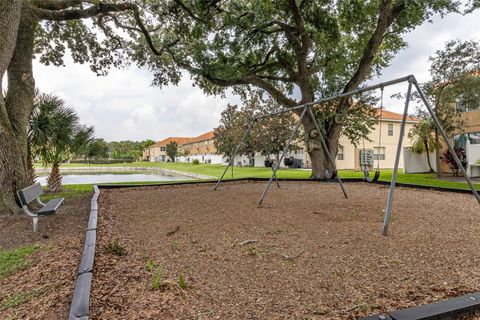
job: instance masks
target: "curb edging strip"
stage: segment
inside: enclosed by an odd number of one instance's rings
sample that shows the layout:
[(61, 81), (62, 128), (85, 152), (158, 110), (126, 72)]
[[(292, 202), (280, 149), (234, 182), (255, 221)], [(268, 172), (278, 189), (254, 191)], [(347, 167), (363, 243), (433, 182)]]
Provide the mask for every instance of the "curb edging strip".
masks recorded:
[(480, 292), (478, 292), (451, 298), (445, 300), (431, 303), (404, 309), (397, 310), (389, 312), (389, 314), (378, 315), (374, 315), (363, 318), (360, 320), (412, 320), (435, 319), (455, 319), (460, 315), (464, 315), (467, 313), (471, 313), (477, 310), (480, 306)]
[(82, 255), (78, 269), (76, 282), (69, 313), (69, 320), (89, 320), (89, 311), (90, 293), (92, 284), (96, 242), (96, 233), (98, 213), (98, 200), (100, 192), (98, 186), (94, 184), (94, 194), (91, 200), (91, 209), (88, 223), (86, 231), (85, 242)]

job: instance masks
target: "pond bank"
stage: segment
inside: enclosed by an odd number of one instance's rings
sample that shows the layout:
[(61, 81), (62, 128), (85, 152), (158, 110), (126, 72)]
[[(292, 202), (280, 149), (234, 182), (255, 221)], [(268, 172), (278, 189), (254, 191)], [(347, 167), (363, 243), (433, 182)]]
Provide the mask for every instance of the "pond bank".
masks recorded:
[[(158, 167), (119, 167), (105, 166), (87, 166), (83, 167), (61, 167), (61, 173), (71, 173), (78, 172), (76, 173), (87, 172), (97, 173), (104, 172), (133, 172), (146, 171), (159, 173), (163, 174), (178, 175), (183, 176), (194, 179), (206, 180), (217, 179), (216, 177), (207, 175), (199, 174), (171, 169), (162, 168)], [(41, 167), (34, 170), (39, 173), (50, 173), (50, 168)]]

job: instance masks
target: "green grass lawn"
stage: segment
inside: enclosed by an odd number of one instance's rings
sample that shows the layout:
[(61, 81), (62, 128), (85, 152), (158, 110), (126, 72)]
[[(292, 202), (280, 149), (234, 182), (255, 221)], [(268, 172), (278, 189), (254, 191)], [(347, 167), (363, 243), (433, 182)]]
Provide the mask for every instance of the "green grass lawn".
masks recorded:
[[(226, 166), (222, 165), (203, 164), (193, 165), (190, 163), (170, 163), (148, 162), (137, 162), (135, 163), (128, 163), (105, 165), (89, 165), (93, 167), (157, 167), (182, 171), (211, 176), (219, 178)], [(468, 189), (468, 185), (463, 182), (457, 182), (437, 179), (435, 174), (404, 174), (400, 172), (396, 182), (428, 186), (442, 187), (464, 189)], [(225, 176), (225, 179), (257, 177), (262, 178), (269, 178), (271, 174), (271, 168), (255, 167), (233, 167), (233, 176), (230, 168)], [(308, 179), (310, 175), (310, 170), (288, 169), (282, 169), (278, 171), (278, 178), (283, 179)], [(89, 192), (92, 190), (90, 185), (69, 185), (65, 187), (66, 195), (85, 192)], [(348, 170), (340, 170), (339, 174), (341, 178), (363, 178), (363, 172)], [(381, 170), (380, 181), (390, 181), (392, 176), (392, 170)], [(62, 167), (84, 167), (87, 165), (81, 164), (63, 164)], [(145, 184), (141, 182), (128, 184)], [(477, 183), (477, 189), (480, 189), (480, 185)], [(152, 185), (152, 182), (147, 183)]]
[(0, 279), (8, 276), (18, 270), (28, 268), (30, 265), (30, 261), (28, 260), (28, 256), (38, 249), (37, 245), (32, 244), (23, 247), (11, 249), (2, 249), (0, 246)]

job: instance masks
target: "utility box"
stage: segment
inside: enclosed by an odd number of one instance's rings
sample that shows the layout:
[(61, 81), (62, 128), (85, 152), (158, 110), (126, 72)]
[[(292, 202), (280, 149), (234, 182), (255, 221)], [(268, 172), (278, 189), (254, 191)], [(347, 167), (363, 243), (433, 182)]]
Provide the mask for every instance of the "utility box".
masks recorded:
[(360, 152), (360, 165), (363, 166), (373, 166), (374, 164), (374, 153), (373, 149), (361, 149)]

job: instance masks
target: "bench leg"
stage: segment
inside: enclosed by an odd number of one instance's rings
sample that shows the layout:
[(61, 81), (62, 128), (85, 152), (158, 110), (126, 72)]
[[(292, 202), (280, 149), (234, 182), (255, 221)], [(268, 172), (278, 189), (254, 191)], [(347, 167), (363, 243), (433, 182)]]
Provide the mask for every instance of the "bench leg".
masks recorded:
[(38, 217), (33, 217), (33, 231), (36, 232), (38, 231)]

